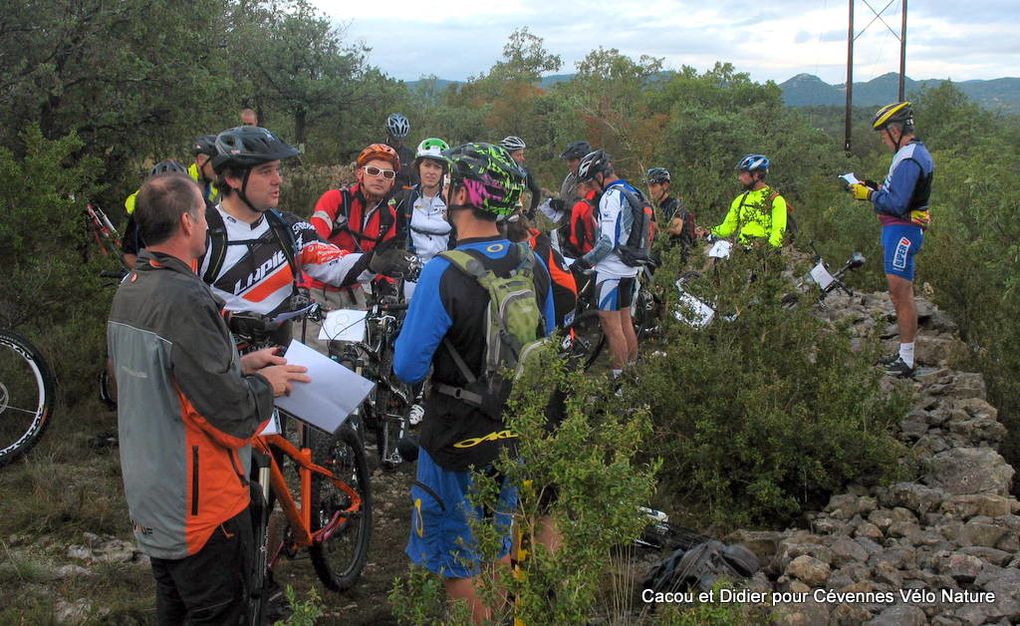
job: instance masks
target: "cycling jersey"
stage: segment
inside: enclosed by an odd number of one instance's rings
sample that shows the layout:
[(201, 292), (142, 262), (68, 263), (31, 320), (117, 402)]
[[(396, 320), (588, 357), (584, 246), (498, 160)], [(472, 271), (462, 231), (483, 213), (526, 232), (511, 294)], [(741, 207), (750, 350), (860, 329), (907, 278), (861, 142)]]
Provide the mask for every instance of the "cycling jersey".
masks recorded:
[(621, 259), (617, 251), (618, 246), (627, 244), (633, 224), (633, 214), (628, 201), (621, 190), (625, 188), (632, 193), (640, 195), (638, 191), (626, 181), (619, 179), (606, 186), (599, 201), (598, 237), (592, 250), (584, 257), (601, 275), (617, 277), (632, 277), (638, 274), (640, 268), (627, 265)]
[(692, 246), (695, 240), (695, 222), (692, 215), (681, 200), (675, 197), (669, 196), (662, 201), (659, 208), (662, 212), (665, 226), (668, 230), (670, 224), (673, 219), (681, 219), (683, 223), (682, 231), (680, 235), (676, 235), (670, 234), (669, 239), (671, 245), (682, 245), (686, 247)]
[[(225, 211), (221, 204), (211, 209), (218, 212), (224, 224), (226, 244), (222, 263), (215, 277), (206, 277), (214, 293), (225, 301), (225, 309), (232, 312), (250, 312), (266, 315), (276, 314), (287, 309), (290, 297), (294, 291), (294, 275), (288, 260), (264, 213), (252, 224), (238, 220)], [(294, 261), (300, 271), (317, 280), (336, 286), (352, 284), (364, 270), (367, 263), (363, 254), (351, 253), (321, 240), (317, 235), (313, 226), (292, 214), (284, 213), (283, 218), (293, 233)], [(205, 277), (211, 262), (209, 243), (206, 254), (200, 261), (199, 275)]]
[(771, 245), (778, 248), (782, 245), (787, 222), (787, 206), (784, 197), (776, 194), (766, 185), (760, 189), (747, 191), (734, 199), (722, 224), (711, 230), (712, 234), (719, 237), (726, 238), (737, 232), (741, 243), (746, 243), (753, 238), (766, 238)]
[(555, 311), (555, 326), (561, 328), (573, 320), (573, 315), (577, 305), (577, 287), (575, 278), (567, 267), (561, 254), (553, 248), (550, 237), (536, 228), (530, 228), (528, 242), (531, 248), (544, 263), (550, 275)]
[(887, 176), (880, 188), (872, 193), (871, 200), (879, 219), (883, 225), (898, 224), (927, 226), (927, 218), (917, 221), (911, 219), (911, 211), (928, 212), (934, 169), (932, 157), (922, 142), (915, 139), (899, 149), (894, 156)]
[(197, 164), (193, 162), (188, 168), (188, 172), (192, 179), (200, 186), (203, 196), (207, 203), (215, 204), (219, 195), (219, 191), (211, 181), (203, 181), (200, 170)]
[(585, 198), (580, 198), (572, 205), (568, 225), (567, 243), (571, 253), (577, 258), (590, 252), (594, 246), (596, 238), (596, 219), (594, 213), (597, 195), (596, 191), (589, 191)]
[[(447, 259), (437, 255), (424, 267), (395, 346), (393, 371), (403, 381), (414, 384), (424, 379), (432, 368), (432, 391), (426, 399), (426, 412), (420, 439), (422, 447), (445, 469), (461, 471), (472, 465), (482, 467), (495, 460), (502, 446), (515, 437), (502, 421), (491, 418), (479, 408), (435, 391), (441, 385), (464, 387), (469, 383), (444, 344), (447, 339), (463, 359), (468, 369), (474, 372), (484, 371), (486, 344), (482, 338), (486, 328), (489, 303), (488, 293), (475, 279), (454, 268)], [(517, 248), (509, 241), (499, 236), (461, 240), (456, 249), (480, 251), (486, 258), (485, 266), (504, 276), (517, 267), (518, 259), (509, 252)], [(547, 334), (554, 329), (555, 309), (548, 271), (541, 259), (535, 268), (536, 297), (540, 304)]]
[(447, 206), (439, 195), (428, 197), (421, 195), (420, 184), (416, 186), (399, 192), (389, 203), (395, 213), (399, 228), (406, 241), (407, 249), (412, 252), (424, 263), (430, 260), (437, 254), (450, 248), (454, 238), (453, 230), (447, 219)]

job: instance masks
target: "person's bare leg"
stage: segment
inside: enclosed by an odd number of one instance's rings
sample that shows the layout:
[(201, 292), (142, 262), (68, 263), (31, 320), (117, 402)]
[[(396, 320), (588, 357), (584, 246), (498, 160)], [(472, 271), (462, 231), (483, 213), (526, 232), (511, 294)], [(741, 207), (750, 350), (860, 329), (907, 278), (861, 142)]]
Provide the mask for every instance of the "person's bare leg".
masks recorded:
[[(444, 580), (444, 585), (448, 599), (452, 603), (462, 599), (470, 610), (472, 623), (478, 625), (491, 622), (493, 615), (493, 607), (487, 606), (479, 593), (480, 583), (478, 576), (468, 578), (448, 578)], [(496, 561), (498, 567), (510, 567), (510, 554)], [(506, 603), (505, 593), (501, 593), (502, 603)]]
[(598, 314), (603, 331), (606, 337), (611, 357), (611, 365), (613, 370), (622, 370), (626, 364), (627, 360), (628, 352), (627, 340), (620, 322), (621, 316), (621, 311), (599, 311)]
[(638, 354), (638, 340), (634, 326), (630, 308), (629, 307), (620, 311), (621, 314), (620, 319), (621, 330), (626, 341), (627, 352), (626, 361), (629, 365), (636, 362)]
[(912, 282), (901, 277), (887, 274), (890, 296), (896, 312), (900, 343), (913, 343), (916, 335), (918, 325), (917, 312)]

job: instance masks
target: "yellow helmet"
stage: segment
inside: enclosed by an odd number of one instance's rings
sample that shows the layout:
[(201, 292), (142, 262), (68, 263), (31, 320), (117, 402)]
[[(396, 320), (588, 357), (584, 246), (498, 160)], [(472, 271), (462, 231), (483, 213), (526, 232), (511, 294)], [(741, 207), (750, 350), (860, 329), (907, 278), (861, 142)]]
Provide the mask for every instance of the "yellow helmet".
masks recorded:
[(878, 110), (872, 120), (872, 126), (874, 130), (881, 130), (891, 123), (900, 123), (906, 128), (912, 128), (914, 124), (913, 112), (911, 102), (907, 101), (903, 101), (887, 105)]

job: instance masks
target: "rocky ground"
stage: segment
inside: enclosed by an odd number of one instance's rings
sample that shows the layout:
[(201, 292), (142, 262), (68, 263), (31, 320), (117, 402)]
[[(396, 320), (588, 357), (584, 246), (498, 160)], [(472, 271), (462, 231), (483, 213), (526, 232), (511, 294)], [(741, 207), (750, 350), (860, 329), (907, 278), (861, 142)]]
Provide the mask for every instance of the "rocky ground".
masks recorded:
[[(768, 566), (750, 582), (750, 589), (789, 594), (772, 611), (777, 624), (839, 624), (909, 625), (1017, 624), (1020, 618), (1020, 503), (1009, 494), (1015, 470), (995, 450), (1006, 432), (988, 401), (982, 376), (952, 369), (967, 356), (967, 347), (956, 336), (953, 322), (925, 300), (920, 300), (921, 335), (918, 341), (918, 359), (923, 367), (912, 382), (887, 382), (888, 386), (905, 385), (913, 394), (913, 408), (900, 423), (900, 436), (924, 470), (920, 480), (867, 489), (856, 485), (833, 497), (823, 511), (810, 516), (810, 528), (782, 532), (738, 531), (727, 539), (748, 544)], [(855, 333), (865, 337), (878, 323), (883, 337), (895, 337), (891, 306), (884, 293), (853, 297), (832, 296), (825, 317), (850, 325)]]

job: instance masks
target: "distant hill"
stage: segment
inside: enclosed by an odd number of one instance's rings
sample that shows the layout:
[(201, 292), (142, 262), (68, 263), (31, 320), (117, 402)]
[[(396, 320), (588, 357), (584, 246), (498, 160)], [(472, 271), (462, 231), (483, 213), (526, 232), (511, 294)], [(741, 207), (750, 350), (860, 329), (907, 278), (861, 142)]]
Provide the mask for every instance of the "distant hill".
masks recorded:
[[(788, 106), (839, 106), (845, 104), (845, 84), (831, 85), (811, 74), (799, 74), (780, 84), (785, 102)], [(961, 91), (980, 105), (991, 110), (1014, 113), (1020, 113), (1020, 78), (1001, 78), (990, 80), (973, 80), (954, 83)], [(879, 106), (894, 101), (898, 94), (898, 73), (888, 73), (863, 83), (854, 82), (853, 99), (855, 106)], [(938, 79), (929, 79), (916, 81), (907, 77), (905, 81), (905, 90), (908, 95), (920, 89), (934, 87), (945, 81)]]
[[(811, 106), (841, 106), (845, 104), (845, 84), (831, 85), (810, 74), (799, 74), (778, 85), (782, 91), (785, 104), (790, 107)], [(989, 80), (971, 80), (954, 83), (961, 91), (980, 105), (990, 110), (1020, 114), (1020, 78), (1001, 78)], [(888, 73), (866, 82), (855, 82), (853, 97), (855, 106), (865, 107), (878, 106), (894, 101), (898, 93), (898, 73)], [(943, 79), (914, 80), (907, 77), (904, 88), (908, 95), (924, 88), (931, 88), (943, 83)], [(543, 77), (538, 84), (544, 88), (550, 88), (555, 84), (571, 80), (574, 74), (558, 74)], [(444, 91), (449, 85), (461, 82), (436, 79), (437, 91)], [(424, 81), (407, 81), (408, 88), (415, 90), (420, 89)], [(663, 78), (669, 73), (663, 72), (655, 78)]]

